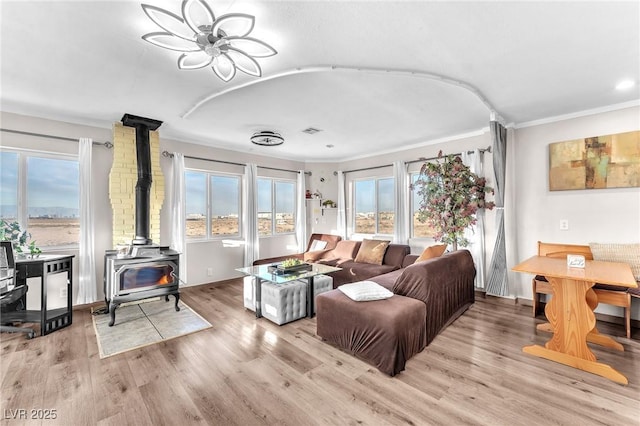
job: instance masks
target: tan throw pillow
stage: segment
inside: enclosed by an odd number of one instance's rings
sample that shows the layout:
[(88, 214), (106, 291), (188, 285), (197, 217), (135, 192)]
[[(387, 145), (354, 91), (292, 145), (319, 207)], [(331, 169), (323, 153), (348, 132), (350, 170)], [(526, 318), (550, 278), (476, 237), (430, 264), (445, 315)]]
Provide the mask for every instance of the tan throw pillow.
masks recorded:
[(387, 248), (391, 241), (376, 240), (372, 240), (364, 239), (362, 242), (358, 252), (355, 259), (355, 262), (382, 265), (383, 259)]
[(441, 256), (445, 251), (448, 245), (443, 244), (441, 245), (436, 245), (425, 248), (421, 255), (420, 255), (416, 261), (417, 262), (423, 261), (429, 259)]
[(604, 261), (626, 263), (630, 265), (633, 274), (636, 280), (640, 280), (640, 244), (612, 244), (590, 243), (590, 249), (593, 255), (593, 259), (599, 261)]

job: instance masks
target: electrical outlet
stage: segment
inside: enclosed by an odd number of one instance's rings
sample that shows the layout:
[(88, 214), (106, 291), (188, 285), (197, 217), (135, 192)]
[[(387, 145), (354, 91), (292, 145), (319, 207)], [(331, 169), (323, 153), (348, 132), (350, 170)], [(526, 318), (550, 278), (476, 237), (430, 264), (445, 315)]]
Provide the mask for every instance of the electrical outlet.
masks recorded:
[(60, 287), (60, 298), (66, 298), (67, 296), (67, 289), (66, 287), (62, 287), (61, 289)]
[(568, 220), (564, 219), (562, 220), (560, 220), (560, 225), (559, 229), (562, 230), (569, 230), (569, 224)]
[(211, 277), (212, 275), (213, 277), (213, 268), (207, 268), (207, 276)]

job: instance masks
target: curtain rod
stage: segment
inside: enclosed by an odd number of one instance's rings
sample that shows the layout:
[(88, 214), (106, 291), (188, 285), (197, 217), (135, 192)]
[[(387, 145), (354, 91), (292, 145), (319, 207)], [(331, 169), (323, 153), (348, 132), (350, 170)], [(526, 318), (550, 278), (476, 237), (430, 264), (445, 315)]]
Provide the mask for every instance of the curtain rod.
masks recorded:
[[(0, 131), (5, 132), (24, 135), (40, 137), (59, 140), (68, 141), (79, 142), (79, 139), (75, 138), (64, 137), (60, 136), (45, 134), (30, 132), (9, 129), (1, 128), (0, 127)], [(101, 142), (93, 141), (93, 145), (100, 145), (104, 146), (109, 149), (113, 148), (113, 143), (108, 141), (106, 142)]]
[[(410, 164), (418, 162), (422, 162), (439, 159), (440, 158), (445, 157), (449, 155), (458, 156), (463, 154), (461, 153), (456, 153), (454, 154), (443, 154), (442, 156), (438, 156), (426, 158), (418, 158), (420, 159), (405, 162), (405, 164)], [(491, 150), (491, 146), (488, 147), (483, 149), (479, 149), (479, 153), (489, 152), (490, 154)], [(467, 154), (471, 154), (475, 152), (475, 150), (469, 150), (468, 149)]]
[[(353, 172), (364, 171), (393, 166), (393, 164), (386, 164), (382, 165), (364, 168), (349, 170), (343, 172), (344, 174)], [(421, 158), (417, 160), (408, 161), (404, 162), (405, 165), (414, 163), (428, 161), (437, 159), (442, 157), (436, 156), (436, 157), (425, 158)], [(491, 152), (491, 148), (490, 146), (486, 148), (478, 150), (482, 153), (487, 152)], [(462, 155), (462, 153), (451, 154), (443, 155), (442, 158), (448, 155), (453, 155), (455, 156)], [(471, 155), (476, 150), (470, 150), (466, 152)], [(334, 175), (338, 173), (334, 172)]]
[[(226, 164), (241, 166), (245, 166), (248, 164), (227, 161), (207, 158), (184, 155), (185, 159), (186, 158), (205, 161), (216, 162)], [(285, 172), (298, 173), (298, 171), (286, 169), (270, 167), (266, 166), (257, 166), (257, 167), (270, 170), (283, 171)], [(164, 157), (173, 158), (174, 154), (169, 152), (165, 150), (161, 153)], [(305, 172), (306, 175), (311, 175), (311, 172)]]

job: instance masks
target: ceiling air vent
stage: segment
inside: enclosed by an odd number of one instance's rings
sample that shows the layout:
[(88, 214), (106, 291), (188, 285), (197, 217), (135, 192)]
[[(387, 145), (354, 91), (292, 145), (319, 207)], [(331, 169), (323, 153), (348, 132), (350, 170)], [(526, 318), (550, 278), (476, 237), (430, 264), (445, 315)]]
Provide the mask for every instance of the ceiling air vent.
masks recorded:
[(311, 135), (319, 132), (323, 130), (315, 128), (312, 127), (310, 127), (306, 129), (301, 132), (309, 134)]

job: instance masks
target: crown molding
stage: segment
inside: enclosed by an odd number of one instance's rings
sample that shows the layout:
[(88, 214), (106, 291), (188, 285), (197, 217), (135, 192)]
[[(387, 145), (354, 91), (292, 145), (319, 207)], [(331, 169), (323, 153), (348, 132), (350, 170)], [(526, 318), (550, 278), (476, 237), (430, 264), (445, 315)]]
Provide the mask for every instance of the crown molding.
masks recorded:
[(510, 123), (509, 127), (516, 129), (531, 127), (540, 125), (553, 123), (561, 121), (593, 115), (603, 113), (625, 109), (640, 106), (640, 99), (596, 108), (551, 117), (520, 123)]

